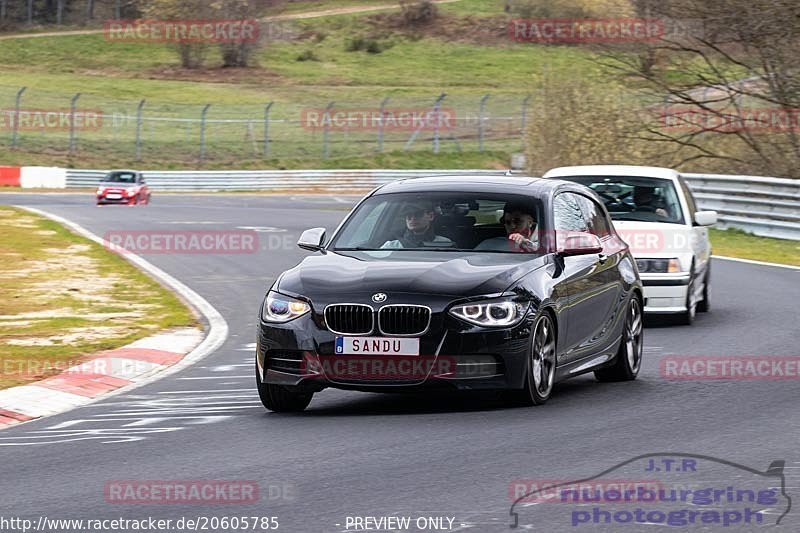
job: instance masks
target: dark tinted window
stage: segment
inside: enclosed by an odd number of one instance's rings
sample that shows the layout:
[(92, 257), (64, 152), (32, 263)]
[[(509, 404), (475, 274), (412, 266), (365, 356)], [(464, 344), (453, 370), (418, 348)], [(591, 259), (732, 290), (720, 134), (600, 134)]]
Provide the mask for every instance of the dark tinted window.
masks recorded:
[(136, 183), (136, 174), (131, 172), (113, 172), (108, 174), (104, 180), (105, 182), (120, 183), (129, 183), (131, 184)]
[(672, 181), (667, 179), (644, 177), (620, 176), (566, 176), (559, 178), (582, 184), (594, 190), (601, 198), (612, 220), (624, 220), (683, 224), (683, 214), (676, 189)]

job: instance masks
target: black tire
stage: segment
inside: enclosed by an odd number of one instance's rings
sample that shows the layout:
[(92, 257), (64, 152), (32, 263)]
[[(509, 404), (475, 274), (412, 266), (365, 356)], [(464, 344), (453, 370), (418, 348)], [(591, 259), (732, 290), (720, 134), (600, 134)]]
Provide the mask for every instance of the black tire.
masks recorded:
[(622, 338), (613, 365), (594, 371), (596, 379), (601, 382), (609, 382), (628, 381), (636, 379), (641, 366), (643, 347), (643, 320), (642, 305), (639, 297), (633, 296), (628, 304)]
[(694, 290), (694, 279), (691, 279), (688, 285), (686, 303), (687, 310), (676, 315), (677, 323), (681, 325), (693, 325), (696, 314), (698, 302), (692, 305), (692, 298)]
[(297, 391), (292, 387), (270, 384), (261, 382), (256, 367), (256, 379), (259, 396), (262, 403), (266, 409), (275, 412), (301, 412), (308, 406), (313, 397), (313, 393)]
[(549, 398), (553, 389), (557, 363), (556, 355), (557, 350), (555, 326), (549, 314), (544, 312), (535, 319), (531, 337), (531, 348), (525, 375), (525, 384), (523, 390), (509, 391), (509, 399), (512, 404), (524, 406), (543, 405)]
[(710, 262), (706, 268), (706, 273), (704, 277), (704, 281), (703, 296), (701, 301), (697, 305), (696, 311), (705, 313), (710, 311)]

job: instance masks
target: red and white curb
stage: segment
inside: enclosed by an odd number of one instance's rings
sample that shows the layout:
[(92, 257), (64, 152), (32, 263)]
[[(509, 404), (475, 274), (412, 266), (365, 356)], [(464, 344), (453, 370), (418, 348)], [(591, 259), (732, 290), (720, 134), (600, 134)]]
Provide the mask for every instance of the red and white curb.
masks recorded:
[(31, 384), (0, 390), (0, 428), (58, 413), (90, 402), (108, 393), (142, 381), (179, 362), (203, 340), (204, 332), (193, 328), (184, 328), (145, 338), (121, 348), (97, 354), (59, 374)]
[[(197, 293), (165, 272), (134, 253), (119, 254), (155, 278), (173, 291), (197, 313), (201, 314), (207, 324), (206, 332), (193, 328), (181, 328), (141, 339), (121, 348), (97, 354), (59, 374), (34, 383), (0, 390), (0, 429), (13, 425), (70, 410), (116, 394), (124, 392), (162, 378), (193, 364), (218, 349), (228, 336), (228, 325), (219, 312)], [(69, 228), (76, 233), (102, 245), (108, 244), (80, 226), (61, 217), (31, 207), (17, 206), (29, 211), (49, 218)]]

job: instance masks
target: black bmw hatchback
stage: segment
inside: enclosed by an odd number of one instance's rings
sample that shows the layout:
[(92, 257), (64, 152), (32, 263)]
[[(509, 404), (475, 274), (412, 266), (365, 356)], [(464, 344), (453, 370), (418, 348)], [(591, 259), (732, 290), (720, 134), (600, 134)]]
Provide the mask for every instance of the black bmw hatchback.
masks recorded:
[(360, 201), (330, 237), (322, 227), (305, 231), (297, 242), (301, 248), (315, 252), (295, 267), (281, 274), (267, 293), (261, 308), (257, 344), (256, 373), (259, 395), (267, 410), (296, 411), (306, 409), (314, 393), (328, 387), (366, 391), (390, 391), (447, 388), (458, 390), (504, 390), (512, 402), (525, 405), (543, 404), (550, 396), (556, 382), (591, 371), (599, 381), (635, 380), (642, 356), (642, 285), (628, 246), (616, 234), (601, 200), (589, 189), (571, 182), (515, 177), (433, 177), (404, 180), (381, 186)]

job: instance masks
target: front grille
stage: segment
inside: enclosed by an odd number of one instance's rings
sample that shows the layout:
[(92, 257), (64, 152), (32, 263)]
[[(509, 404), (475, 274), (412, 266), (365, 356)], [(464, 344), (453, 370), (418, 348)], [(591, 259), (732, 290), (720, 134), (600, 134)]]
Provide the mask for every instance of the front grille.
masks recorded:
[(266, 352), (266, 368), (272, 370), (293, 374), (302, 374), (304, 369), (303, 358), (304, 351), (280, 350), (270, 350)]
[(328, 329), (335, 333), (354, 335), (366, 335), (372, 333), (373, 329), (373, 318), (374, 314), (373, 310), (370, 306), (361, 304), (337, 304), (326, 307), (325, 312), (325, 321)]
[(381, 332), (387, 335), (418, 335), (424, 333), (428, 328), (431, 316), (431, 312), (429, 308), (421, 306), (409, 305), (390, 305), (382, 308), (379, 314), (379, 322)]

